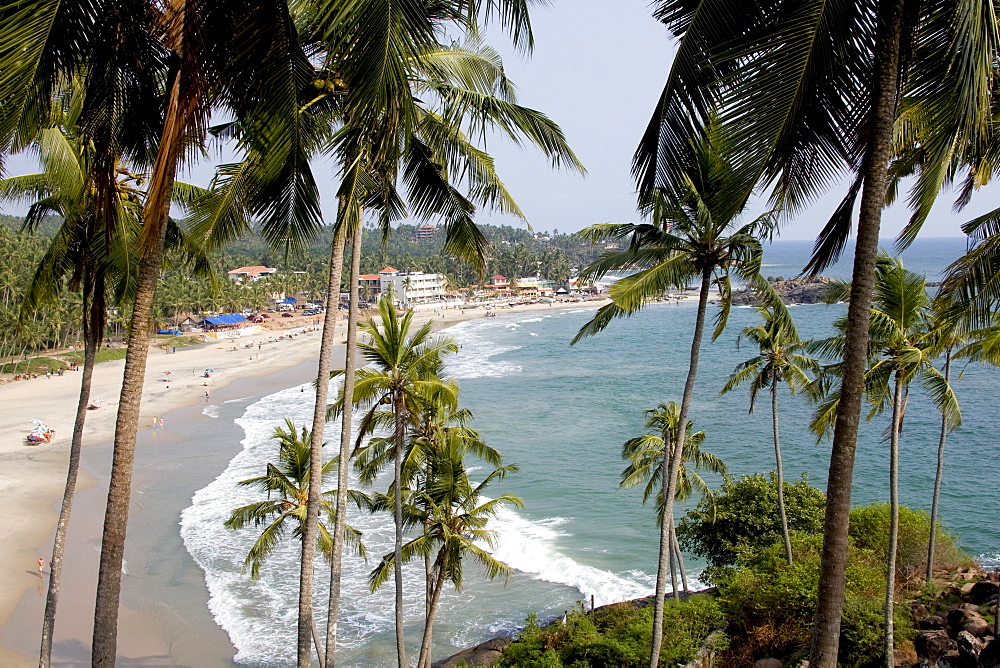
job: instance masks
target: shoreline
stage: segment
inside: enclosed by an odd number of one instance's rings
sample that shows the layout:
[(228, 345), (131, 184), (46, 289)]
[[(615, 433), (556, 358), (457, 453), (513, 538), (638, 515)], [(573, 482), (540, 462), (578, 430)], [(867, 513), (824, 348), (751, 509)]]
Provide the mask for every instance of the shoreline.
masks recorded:
[[(50, 556), (54, 527), (64, 488), (70, 437), (79, 388), (71, 371), (65, 375), (0, 385), (0, 401), (20, 408), (0, 415), (0, 462), (0, 493), (6, 502), (1, 512), (9, 533), (0, 553), (13, 568), (0, 572), (0, 661), (4, 665), (34, 665), (38, 660), (9, 646), (9, 637), (39, 636), (43, 603), (35, 613), (21, 614), (20, 608), (32, 590), (45, 590), (34, 565), (38, 555)], [(217, 391), (224, 400), (230, 387), (246, 381), (266, 389), (272, 376), (311, 365), (318, 357), (319, 330), (303, 333), (301, 325), (283, 332), (295, 335), (282, 341), (265, 342), (257, 349), (239, 347), (248, 339), (235, 342), (217, 341), (179, 349), (172, 355), (153, 348), (150, 353), (143, 394), (140, 443), (157, 434), (150, 426), (153, 418), (166, 417), (166, 431), (193, 410), (191, 421), (208, 419), (200, 414), (206, 390), (212, 404)], [(75, 583), (72, 591), (87, 589), (83, 580), (94, 579), (89, 596), (72, 597), (64, 584), (55, 639), (58, 644), (71, 619), (76, 639), (88, 645), (92, 603), (107, 478), (91, 460), (106, 448), (109, 459), (116, 412), (112, 400), (120, 391), (124, 360), (99, 364), (95, 369), (92, 398), (103, 400), (100, 409), (88, 413), (81, 469), (64, 566), (64, 583)], [(120, 614), (120, 658), (135, 662), (137, 655), (160, 665), (172, 653), (168, 630), (162, 621), (129, 607), (124, 597)], [(415, 325), (431, 320), (438, 329), (486, 315), (488, 308), (416, 311)], [(52, 444), (34, 447), (23, 445), (32, 418), (42, 419), (58, 432)], [(500, 312), (529, 312), (561, 308), (598, 307), (606, 300), (525, 305), (505, 308)], [(134, 477), (130, 531), (143, 511), (139, 506), (144, 483)], [(85, 550), (95, 565), (90, 571), (70, 565)], [(335, 355), (335, 366), (343, 364), (343, 347)], [(343, 343), (345, 327), (338, 326), (338, 346)], [(216, 369), (209, 379), (199, 374), (202, 369)], [(216, 632), (228, 638), (204, 609)]]

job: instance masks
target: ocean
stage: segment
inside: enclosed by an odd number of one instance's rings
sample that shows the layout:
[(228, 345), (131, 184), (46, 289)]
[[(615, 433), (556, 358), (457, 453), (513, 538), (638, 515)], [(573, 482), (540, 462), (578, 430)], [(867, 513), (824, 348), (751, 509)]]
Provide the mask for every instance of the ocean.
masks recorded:
[[(695, 310), (693, 303), (657, 304), (570, 348), (569, 341), (594, 312), (593, 308), (556, 309), (466, 321), (443, 331), (462, 347), (448, 362), (448, 371), (462, 385), (461, 403), (475, 415), (475, 428), (521, 470), (490, 489), (494, 493), (511, 492), (523, 498), (525, 509), (503, 512), (492, 526), (499, 535), (495, 556), (516, 569), (509, 582), (486, 582), (478, 568), (467, 567), (462, 592), (445, 591), (435, 629), (435, 659), (521, 626), (532, 611), (547, 619), (593, 598), (597, 605), (652, 594), (658, 538), (652, 508), (641, 506), (641, 490), (618, 491), (621, 443), (643, 432), (644, 411), (664, 401), (680, 400)], [(205, 575), (211, 613), (237, 649), (235, 662), (247, 665), (284, 665), (294, 660), (298, 549), (289, 536), (254, 581), (239, 571), (255, 533), (228, 531), (221, 526), (233, 508), (257, 497), (236, 482), (261, 474), (278, 450), (270, 435), (287, 417), (300, 426), (310, 420), (313, 394), (307, 386), (295, 385), (253, 400), (203, 408), (209, 418), (234, 421), (243, 431), (242, 449), (211, 483), (197, 491), (181, 518), (181, 539)], [(949, 437), (942, 503), (942, 519), (965, 548), (988, 565), (1000, 564), (994, 519), (1000, 510), (995, 492), (1000, 466), (992, 441), (997, 419), (990, 392), (1000, 381), (999, 370), (970, 364), (956, 385), (965, 423)], [(758, 319), (753, 308), (735, 308), (726, 333), (704, 346), (691, 419), (707, 435), (702, 448), (721, 457), (735, 476), (773, 469), (769, 411), (764, 407), (749, 415), (746, 391), (717, 395), (735, 365), (755, 352), (736, 343), (740, 330)], [(368, 592), (366, 575), (380, 556), (393, 548), (390, 516), (369, 516), (353, 511), (348, 522), (363, 532), (370, 561), (346, 555), (339, 656), (342, 665), (392, 665), (395, 661), (391, 582), (375, 593)], [(929, 404), (915, 391), (908, 410), (902, 439), (900, 483), (903, 504), (929, 509), (939, 422)], [(782, 445), (786, 478), (804, 475), (822, 489), (829, 455), (829, 442), (818, 443), (806, 427), (812, 408), (801, 397), (781, 397)], [(882, 439), (887, 416), (863, 423), (855, 470), (854, 503), (887, 500), (887, 448)], [(965, 250), (963, 239), (929, 239), (918, 241), (904, 256), (907, 267), (938, 281), (943, 268)], [(791, 277), (800, 271), (812, 242), (779, 241), (767, 247), (764, 275)], [(805, 305), (792, 308), (802, 338), (827, 336), (844, 306)], [(406, 571), (409, 652), (416, 653), (422, 626), (422, 568), (415, 565)], [(848, 279), (851, 262), (846, 258), (825, 273)], [(317, 606), (325, 607), (325, 574), (318, 582)], [(327, 442), (339, 443), (338, 427), (327, 428)], [(689, 567), (697, 573), (699, 562), (689, 555)]]

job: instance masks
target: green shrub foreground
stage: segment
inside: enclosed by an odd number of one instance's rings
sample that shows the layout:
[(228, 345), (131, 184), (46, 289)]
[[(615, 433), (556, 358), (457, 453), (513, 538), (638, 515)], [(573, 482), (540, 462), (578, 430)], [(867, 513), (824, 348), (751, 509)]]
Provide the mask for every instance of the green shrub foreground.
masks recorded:
[[(518, 634), (517, 641), (505, 650), (496, 665), (540, 668), (618, 666), (626, 667), (647, 665), (650, 645), (653, 607), (642, 602), (625, 602), (600, 608), (591, 615), (578, 610), (569, 613), (565, 624), (559, 622), (539, 627), (535, 614), (528, 618), (526, 627)], [(664, 637), (660, 665), (675, 666), (693, 659), (711, 632), (725, 626), (725, 618), (715, 597), (707, 594), (697, 594), (684, 601), (667, 600), (664, 611)], [(725, 638), (719, 638), (717, 649), (725, 647)]]
[[(660, 666), (675, 666), (691, 661), (712, 631), (725, 630), (712, 638), (718, 666), (752, 665), (758, 658), (773, 657), (784, 661), (805, 658), (809, 644), (818, 586), (825, 496), (804, 478), (785, 484), (786, 505), (792, 530), (793, 565), (786, 562), (778, 518), (775, 480), (759, 474), (738, 479), (727, 477), (713, 508), (704, 500), (681, 520), (677, 533), (687, 549), (707, 559), (708, 565), (700, 579), (716, 585), (716, 593), (691, 596), (687, 601), (668, 601), (665, 609), (664, 646)], [(652, 607), (641, 602), (607, 606), (588, 616), (579, 610), (569, 615), (566, 624), (556, 623), (541, 628), (533, 616), (517, 639), (501, 656), (501, 666), (645, 666), (650, 646)], [(883, 664), (883, 612), (889, 509), (888, 504), (876, 503), (852, 509), (847, 581), (839, 657), (840, 665), (861, 668)], [(914, 593), (925, 566), (930, 521), (928, 512), (900, 507), (896, 591)], [(937, 525), (936, 568), (953, 570), (975, 564), (957, 545), (957, 538)], [(895, 638), (898, 648), (909, 644), (915, 632), (908, 605), (895, 607)]]

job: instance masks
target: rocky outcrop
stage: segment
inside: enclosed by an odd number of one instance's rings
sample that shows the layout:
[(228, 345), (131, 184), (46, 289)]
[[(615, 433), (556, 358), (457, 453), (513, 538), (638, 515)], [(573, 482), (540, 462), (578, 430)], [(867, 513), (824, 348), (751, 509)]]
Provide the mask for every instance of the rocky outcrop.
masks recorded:
[(515, 640), (510, 637), (502, 637), (489, 640), (474, 647), (462, 651), (445, 659), (433, 663), (431, 668), (450, 668), (462, 664), (472, 667), (491, 666), (497, 661), (504, 649)]
[[(833, 278), (822, 276), (803, 278), (795, 278), (787, 280), (771, 281), (771, 285), (781, 297), (785, 304), (806, 304), (823, 303), (835, 280)], [(741, 299), (744, 304), (755, 305), (757, 300), (752, 292), (748, 291), (741, 295)]]
[(959, 574), (963, 579), (967, 576), (983, 578), (976, 581), (967, 581), (961, 586), (945, 586), (941, 601), (954, 601), (929, 615), (923, 604), (915, 604), (911, 607), (916, 617), (922, 612), (925, 616), (917, 620), (916, 627), (921, 631), (913, 641), (919, 660), (916, 664), (903, 663), (924, 668), (983, 668), (1000, 666), (1000, 640), (994, 637), (994, 625), (984, 617), (984, 613), (997, 614), (997, 594), (1000, 589), (1000, 573), (976, 573), (971, 571)]

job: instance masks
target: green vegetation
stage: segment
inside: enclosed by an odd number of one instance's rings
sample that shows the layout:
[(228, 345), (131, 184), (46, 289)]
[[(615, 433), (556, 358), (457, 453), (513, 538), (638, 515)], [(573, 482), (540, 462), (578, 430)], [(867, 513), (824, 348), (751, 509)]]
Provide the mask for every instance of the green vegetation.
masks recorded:
[[(822, 541), (823, 494), (803, 479), (784, 485), (791, 524), (792, 564), (788, 562), (776, 512), (777, 498), (775, 482), (758, 473), (736, 480), (728, 475), (716, 500), (716, 517), (713, 523), (707, 499), (686, 514), (677, 531), (689, 549), (709, 560), (710, 566), (701, 577), (717, 586), (714, 593), (698, 594), (685, 601), (668, 600), (665, 607), (664, 644), (659, 665), (674, 666), (690, 660), (714, 629), (726, 629), (725, 643), (713, 642), (717, 665), (746, 666), (761, 658), (772, 657), (786, 661), (806, 658), (817, 599)], [(504, 666), (641, 665), (641, 657), (648, 657), (651, 632), (648, 626), (651, 607), (625, 603), (599, 609), (592, 618), (578, 611), (569, 615), (565, 626), (557, 622), (541, 628), (534, 617), (502, 657)], [(880, 665), (884, 653), (883, 598), (885, 594), (885, 560), (888, 544), (889, 504), (877, 503), (852, 509), (846, 595), (840, 642), (839, 664), (859, 667)], [(930, 603), (939, 593), (933, 586), (920, 588), (912, 576), (923, 571), (929, 533), (929, 513), (900, 507), (897, 590)], [(972, 566), (973, 560), (956, 545), (956, 537), (938, 526), (936, 559), (941, 567), (952, 570)], [(906, 647), (916, 633), (908, 606), (897, 606), (894, 611), (895, 647)]]
[[(326, 296), (327, 266), (333, 228), (326, 228), (310, 243), (286, 253), (270, 250), (257, 233), (208, 254), (209, 276), (175, 257), (164, 270), (154, 305), (154, 319), (160, 327), (174, 326), (189, 315), (264, 309), (271, 303), (270, 296), (278, 291), (318, 300)], [(0, 216), (0, 353), (0, 361), (53, 348), (65, 348), (82, 340), (82, 302), (78, 292), (63, 289), (53, 303), (39, 304), (23, 322), (19, 322), (21, 304), (35, 270), (63, 219), (55, 216), (44, 217), (34, 231), (22, 231), (23, 218)], [(507, 226), (482, 226), (481, 230), (496, 250), (487, 261), (487, 275), (500, 274), (513, 279), (537, 274), (544, 279), (556, 282), (565, 281), (583, 265), (595, 259), (599, 250), (575, 235), (530, 231)], [(469, 264), (442, 254), (445, 239), (443, 231), (424, 239), (417, 239), (415, 225), (400, 225), (384, 235), (375, 229), (365, 229), (361, 273), (376, 273), (388, 265), (404, 271), (420, 271), (445, 274), (450, 289), (461, 289), (480, 282), (477, 270)], [(245, 286), (226, 279), (228, 269), (257, 265), (277, 267), (278, 274)], [(108, 323), (104, 337), (121, 341), (132, 310), (127, 305), (108, 310)], [(340, 289), (345, 292), (349, 285), (349, 265), (343, 272)], [(182, 346), (190, 343), (158, 342), (158, 346)]]
[[(552, 668), (567, 666), (578, 668), (609, 666), (643, 666), (649, 655), (653, 609), (646, 601), (619, 603), (599, 608), (591, 615), (578, 609), (568, 613), (565, 625), (558, 621), (540, 627), (535, 614), (528, 618), (526, 627), (518, 634), (517, 641), (505, 650), (498, 661), (497, 666)], [(673, 666), (690, 661), (695, 657), (709, 635), (724, 626), (725, 619), (716, 597), (699, 593), (683, 601), (668, 599), (664, 605), (663, 644), (660, 657), (660, 666)], [(720, 650), (726, 646), (725, 636), (713, 637), (713, 649)]]
[[(717, 580), (720, 604), (730, 622), (733, 641), (722, 665), (748, 665), (765, 656), (787, 659), (807, 648), (816, 604), (822, 536), (792, 533), (794, 563), (790, 566), (786, 561), (782, 544), (778, 543), (754, 552), (746, 551), (740, 566)], [(847, 575), (847, 597), (842, 633), (840, 662), (846, 666), (864, 666), (876, 663), (882, 655), (881, 602), (884, 595), (884, 560), (880, 554), (851, 545)], [(899, 630), (910, 628), (908, 611), (897, 610)]]
[[(739, 563), (741, 556), (768, 546), (782, 539), (781, 523), (778, 511), (777, 489), (773, 473), (769, 479), (761, 473), (739, 477), (725, 476), (720, 492), (714, 497), (714, 505), (703, 499), (680, 520), (677, 531), (680, 542), (685, 548), (707, 560), (708, 566), (702, 576), (704, 582), (715, 583), (717, 577)], [(784, 484), (784, 496), (789, 526), (792, 532), (815, 534), (822, 530), (825, 497), (821, 491), (809, 484), (804, 474), (800, 479)]]
[[(928, 511), (900, 506), (895, 578), (898, 583), (909, 583), (925, 572), (930, 531), (930, 515)], [(888, 503), (874, 503), (852, 509), (849, 535), (856, 546), (878, 555), (884, 559), (888, 551), (889, 540), (890, 508)], [(958, 535), (949, 533), (939, 521), (935, 531), (935, 567), (951, 571), (961, 568), (969, 568), (975, 565), (974, 560), (957, 545)]]

